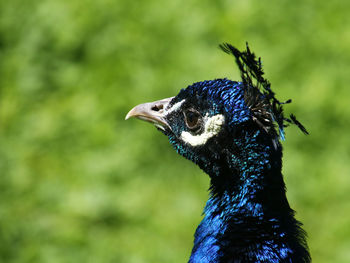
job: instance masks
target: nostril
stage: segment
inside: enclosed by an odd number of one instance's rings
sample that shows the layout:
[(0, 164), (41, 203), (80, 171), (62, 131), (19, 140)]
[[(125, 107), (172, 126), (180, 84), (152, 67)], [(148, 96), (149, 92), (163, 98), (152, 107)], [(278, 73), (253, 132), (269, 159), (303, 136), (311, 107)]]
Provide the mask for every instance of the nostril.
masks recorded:
[(159, 111), (163, 109), (163, 105), (161, 104), (157, 104), (159, 105), (155, 105), (150, 109), (154, 111)]

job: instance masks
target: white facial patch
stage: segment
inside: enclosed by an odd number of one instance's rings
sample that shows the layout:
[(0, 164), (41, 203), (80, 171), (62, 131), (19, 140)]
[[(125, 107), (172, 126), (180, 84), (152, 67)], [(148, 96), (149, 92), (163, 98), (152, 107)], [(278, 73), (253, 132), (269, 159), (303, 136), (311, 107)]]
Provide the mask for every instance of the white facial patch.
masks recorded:
[(204, 132), (198, 135), (192, 135), (190, 132), (184, 131), (181, 134), (181, 139), (192, 146), (198, 146), (203, 145), (211, 138), (217, 135), (220, 131), (225, 120), (224, 116), (220, 114), (210, 117), (205, 116), (207, 117), (204, 118), (205, 124)]

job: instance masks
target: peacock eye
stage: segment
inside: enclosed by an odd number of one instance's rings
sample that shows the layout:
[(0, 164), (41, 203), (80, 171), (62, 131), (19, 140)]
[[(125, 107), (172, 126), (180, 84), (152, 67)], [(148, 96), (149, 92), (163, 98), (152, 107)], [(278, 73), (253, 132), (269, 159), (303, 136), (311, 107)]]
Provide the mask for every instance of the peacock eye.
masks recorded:
[(189, 129), (194, 130), (198, 128), (200, 128), (201, 121), (201, 117), (200, 113), (192, 109), (184, 112), (185, 120), (186, 125)]

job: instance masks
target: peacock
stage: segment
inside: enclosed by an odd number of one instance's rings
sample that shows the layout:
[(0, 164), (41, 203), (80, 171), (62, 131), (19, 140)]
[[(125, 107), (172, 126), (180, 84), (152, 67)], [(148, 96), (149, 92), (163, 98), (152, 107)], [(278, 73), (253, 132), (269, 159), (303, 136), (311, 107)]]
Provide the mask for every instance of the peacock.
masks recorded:
[(305, 134), (309, 133), (293, 114), (286, 117), (283, 111), (284, 104), (292, 102), (290, 100), (282, 102), (277, 99), (268, 80), (264, 78), (261, 59), (256, 57), (247, 44), (246, 49), (242, 51), (225, 42), (219, 46), (224, 52), (233, 55), (240, 71), (242, 80), (237, 82), (225, 78), (199, 82), (195, 83), (180, 91), (176, 96), (149, 103), (140, 104), (129, 111), (126, 118), (134, 117), (152, 123), (164, 134), (168, 137), (170, 143), (178, 153), (199, 166), (210, 178), (209, 198), (205, 206), (203, 219), (197, 228), (194, 237), (194, 244), (189, 262), (194, 263), (287, 262), (310, 262), (311, 258), (308, 249), (305, 232), (300, 222), (295, 219), (295, 212), (291, 208), (286, 197), (286, 189), (281, 170), (282, 166), (282, 150), (281, 141), (285, 139), (284, 128), (290, 124), (296, 124)]

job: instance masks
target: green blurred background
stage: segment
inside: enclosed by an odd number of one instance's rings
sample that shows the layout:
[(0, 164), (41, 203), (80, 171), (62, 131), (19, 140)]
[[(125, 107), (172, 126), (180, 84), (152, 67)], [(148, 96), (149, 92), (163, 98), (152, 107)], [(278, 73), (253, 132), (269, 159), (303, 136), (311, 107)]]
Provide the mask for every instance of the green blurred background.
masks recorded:
[(250, 0), (229, 1), (189, 0), (162, 1), (80, 0), (4, 0), (0, 4), (0, 262), (116, 262), (120, 263), (165, 262), (187, 262), (192, 247), (193, 235), (206, 200), (209, 180), (197, 167), (176, 154), (165, 137), (148, 124), (133, 120), (125, 122), (124, 118), (129, 109), (139, 103), (173, 96), (182, 88), (197, 81), (222, 77), (238, 79), (239, 75), (232, 58), (219, 51), (217, 44), (227, 41), (243, 49), (247, 40), (252, 50), (262, 58), (267, 76), (281, 101), (291, 98), (295, 101), (286, 108), (287, 113), (293, 112), (309, 130), (311, 136), (305, 136), (294, 127), (289, 128), (284, 146), (284, 172), (290, 202), (309, 235), (309, 245), (314, 262), (350, 262), (350, 137), (350, 108), (348, 104), (350, 93), (350, 2), (346, 0), (323, 1), (315, 0), (297, 1), (277, 0), (268, 1)]

